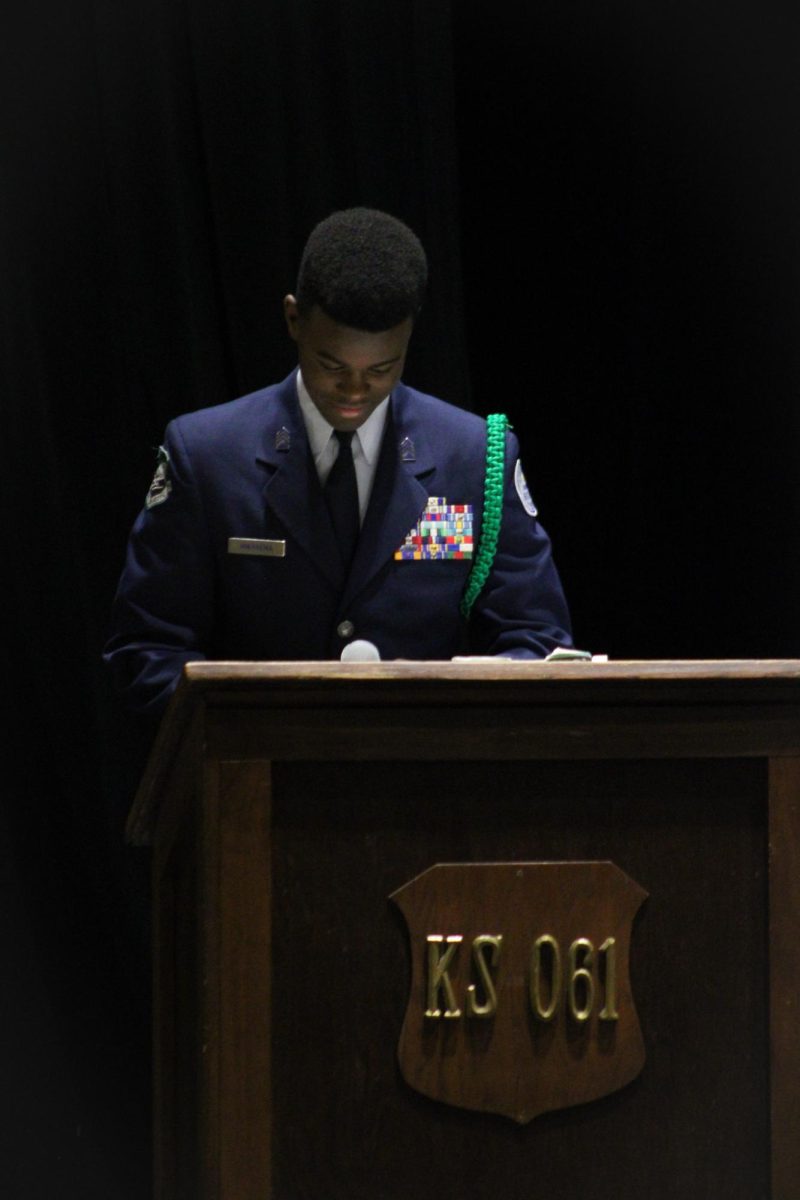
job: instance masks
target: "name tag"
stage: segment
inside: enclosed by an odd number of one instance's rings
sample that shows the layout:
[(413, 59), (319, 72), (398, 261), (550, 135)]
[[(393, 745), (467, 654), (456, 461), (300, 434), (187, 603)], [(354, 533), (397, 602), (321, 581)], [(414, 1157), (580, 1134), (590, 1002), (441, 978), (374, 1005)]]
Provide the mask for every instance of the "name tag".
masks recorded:
[(286, 554), (286, 540), (242, 538), (230, 537), (228, 541), (228, 553), (242, 555), (283, 558)]

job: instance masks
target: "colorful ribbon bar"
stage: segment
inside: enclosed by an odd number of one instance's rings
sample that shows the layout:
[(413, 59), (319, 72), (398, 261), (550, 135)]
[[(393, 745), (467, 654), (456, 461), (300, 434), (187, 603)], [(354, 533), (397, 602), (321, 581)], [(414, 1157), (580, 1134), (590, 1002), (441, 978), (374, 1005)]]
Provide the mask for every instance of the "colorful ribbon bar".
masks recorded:
[(445, 497), (429, 497), (425, 508), (418, 522), (411, 530), (394, 554), (394, 560), (411, 561), (449, 559), (471, 559), (473, 552), (473, 507), (469, 504), (448, 504)]

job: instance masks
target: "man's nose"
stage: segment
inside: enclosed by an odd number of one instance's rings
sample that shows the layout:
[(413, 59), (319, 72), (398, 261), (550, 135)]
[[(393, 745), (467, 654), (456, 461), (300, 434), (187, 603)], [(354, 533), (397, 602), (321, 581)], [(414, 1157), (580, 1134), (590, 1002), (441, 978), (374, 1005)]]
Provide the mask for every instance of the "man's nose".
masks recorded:
[(356, 401), (365, 397), (369, 390), (369, 385), (367, 380), (364, 376), (353, 373), (348, 373), (340, 378), (338, 382), (339, 390), (350, 399)]

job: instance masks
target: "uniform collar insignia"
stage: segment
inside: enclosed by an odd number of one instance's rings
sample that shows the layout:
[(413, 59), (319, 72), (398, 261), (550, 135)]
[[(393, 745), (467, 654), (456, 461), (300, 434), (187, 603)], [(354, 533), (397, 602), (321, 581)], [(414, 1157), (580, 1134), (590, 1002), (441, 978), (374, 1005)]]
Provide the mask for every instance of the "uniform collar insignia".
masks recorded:
[(399, 448), (401, 461), (406, 462), (414, 462), (416, 459), (416, 452), (414, 444), (410, 437), (406, 436), (401, 440)]

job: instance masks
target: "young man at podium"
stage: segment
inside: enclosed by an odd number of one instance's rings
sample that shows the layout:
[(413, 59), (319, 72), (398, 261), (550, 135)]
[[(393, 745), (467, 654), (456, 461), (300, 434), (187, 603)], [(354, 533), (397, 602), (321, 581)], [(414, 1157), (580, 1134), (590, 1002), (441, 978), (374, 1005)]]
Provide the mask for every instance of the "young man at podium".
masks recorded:
[(357, 642), (368, 643), (372, 658), (443, 660), (462, 654), (538, 658), (570, 642), (569, 617), (550, 548), (522, 473), (517, 442), (500, 415), (483, 420), (401, 383), (407, 347), (427, 284), (427, 256), (413, 232), (396, 218), (375, 210), (353, 209), (332, 214), (312, 231), (302, 257), (295, 294), (283, 300), (288, 333), (297, 345), (299, 367), (286, 380), (234, 401), (180, 417), (169, 424), (146, 502), (131, 534), (105, 654), (121, 690), (136, 711), (160, 716), (186, 662), (199, 660), (336, 660)]

